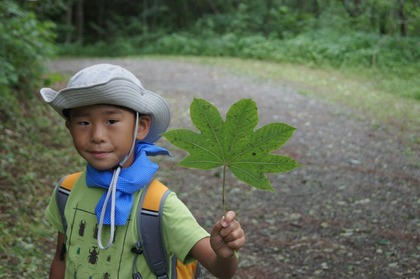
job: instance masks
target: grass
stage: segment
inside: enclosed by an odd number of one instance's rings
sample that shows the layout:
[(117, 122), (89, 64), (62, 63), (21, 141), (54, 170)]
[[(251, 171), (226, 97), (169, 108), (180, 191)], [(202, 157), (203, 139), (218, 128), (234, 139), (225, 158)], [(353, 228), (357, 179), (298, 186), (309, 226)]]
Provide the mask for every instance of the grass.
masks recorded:
[(52, 251), (55, 247), (55, 233), (44, 218), (44, 211), (58, 176), (66, 174), (69, 170), (67, 166), (77, 167), (73, 162), (80, 162), (73, 149), (62, 119), (57, 114), (40, 102), (36, 97), (27, 102), (23, 113), (0, 122), (0, 148), (2, 155), (0, 159), (0, 187), (2, 191), (0, 198), (0, 214), (1, 218), (0, 227), (2, 234), (0, 249), (0, 278), (47, 278), (47, 273), (52, 257)]
[[(0, 249), (0, 278), (46, 278), (55, 245), (55, 233), (44, 219), (43, 214), (54, 186), (58, 178), (67, 173), (79, 170), (83, 163), (74, 150), (63, 121), (57, 114), (34, 97), (27, 103), (23, 113), (0, 121), (0, 187), (2, 191), (0, 198), (0, 227), (2, 234)], [(419, 101), (401, 96), (387, 89), (380, 83), (381, 77), (370, 71), (350, 71), (342, 72), (332, 69), (320, 69), (305, 65), (281, 64), (251, 60), (216, 58), (170, 57), (145, 57), (144, 59), (176, 59), (188, 62), (224, 67), (238, 74), (263, 81), (268, 81), (291, 86), (302, 94), (350, 107), (354, 112), (354, 117), (369, 117), (377, 127), (397, 127), (400, 134), (409, 136), (407, 153), (415, 157), (419, 142)], [(407, 85), (404, 80), (397, 80), (401, 88)]]

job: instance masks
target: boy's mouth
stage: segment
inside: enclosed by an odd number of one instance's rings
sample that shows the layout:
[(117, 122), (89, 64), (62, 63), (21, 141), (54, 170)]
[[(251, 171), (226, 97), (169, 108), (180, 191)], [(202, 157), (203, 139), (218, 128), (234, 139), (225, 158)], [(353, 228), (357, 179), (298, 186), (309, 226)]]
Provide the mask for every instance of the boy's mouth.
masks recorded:
[(110, 153), (106, 151), (89, 151), (89, 153), (93, 155), (95, 158), (100, 159), (104, 158)]

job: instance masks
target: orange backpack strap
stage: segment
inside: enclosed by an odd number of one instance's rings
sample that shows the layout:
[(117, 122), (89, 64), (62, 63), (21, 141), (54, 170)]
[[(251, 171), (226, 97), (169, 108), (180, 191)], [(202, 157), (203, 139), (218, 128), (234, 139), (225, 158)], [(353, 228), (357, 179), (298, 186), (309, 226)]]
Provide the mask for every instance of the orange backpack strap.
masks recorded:
[[(63, 225), (64, 233), (66, 233), (67, 229), (67, 224), (64, 213), (67, 201), (68, 198), (73, 187), (73, 186), (79, 177), (81, 176), (82, 172), (78, 172), (68, 175), (67, 175), (60, 179), (56, 186), (56, 201), (57, 205)], [(64, 260), (64, 256), (66, 252), (65, 242), (64, 241), (60, 256), (60, 259)]]
[(73, 186), (77, 180), (83, 172), (77, 172), (63, 177), (61, 181), (59, 182), (60, 186), (60, 188), (62, 188), (66, 190), (71, 191)]
[(155, 179), (150, 184), (144, 191), (143, 195), (144, 195), (143, 199), (140, 201), (142, 204), (142, 209), (156, 212), (160, 210), (161, 201), (165, 194), (167, 195), (171, 192), (170, 191), (167, 186), (166, 186), (159, 181)]
[(79, 172), (68, 175), (67, 175), (60, 179), (56, 186), (56, 201), (61, 217), (63, 221), (64, 232), (66, 232), (67, 226), (67, 224), (64, 215), (64, 211), (66, 204), (68, 198), (73, 187), (73, 186), (79, 177), (81, 176), (82, 172)]
[(138, 208), (137, 219), (137, 227), (139, 239), (135, 246), (131, 251), (137, 254), (134, 260), (132, 278), (137, 279), (142, 277), (136, 267), (136, 262), (137, 256), (143, 254), (149, 267), (157, 279), (169, 279), (169, 267), (171, 267), (171, 279), (176, 278), (180, 279), (187, 278), (199, 278), (201, 275), (201, 265), (196, 261), (186, 265), (177, 260), (175, 256), (169, 259), (165, 248), (163, 234), (162, 224), (164, 203), (166, 199), (171, 192), (171, 190), (159, 181), (155, 179), (143, 191)]
[[(143, 254), (150, 269), (158, 279), (169, 279), (169, 265), (168, 258), (163, 240), (163, 233), (161, 225), (163, 213), (163, 206), (165, 201), (171, 190), (157, 180), (155, 179), (144, 189), (140, 199), (137, 216), (137, 228), (139, 236), (139, 240), (136, 245), (137, 251), (136, 249), (132, 250), (138, 254)], [(133, 278), (141, 278), (140, 273), (136, 270), (133, 269)], [(135, 263), (134, 261), (133, 267), (135, 267)]]

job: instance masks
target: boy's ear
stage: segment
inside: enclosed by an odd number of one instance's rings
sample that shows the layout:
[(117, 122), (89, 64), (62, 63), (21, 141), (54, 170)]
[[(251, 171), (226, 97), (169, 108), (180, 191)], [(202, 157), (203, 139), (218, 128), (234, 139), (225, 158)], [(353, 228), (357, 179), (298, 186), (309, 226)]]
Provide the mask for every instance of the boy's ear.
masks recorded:
[(70, 130), (70, 123), (68, 119), (65, 121), (65, 124), (66, 128)]
[(148, 115), (143, 115), (139, 117), (139, 122), (138, 129), (136, 137), (137, 140), (143, 140), (148, 134), (150, 129), (151, 123), (151, 117)]

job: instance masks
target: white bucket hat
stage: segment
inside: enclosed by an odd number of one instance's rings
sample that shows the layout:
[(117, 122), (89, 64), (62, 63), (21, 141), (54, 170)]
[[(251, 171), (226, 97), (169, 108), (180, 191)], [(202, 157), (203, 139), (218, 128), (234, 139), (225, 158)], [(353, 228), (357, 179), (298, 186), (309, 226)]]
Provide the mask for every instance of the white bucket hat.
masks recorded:
[(43, 100), (53, 108), (64, 118), (63, 110), (85, 106), (99, 104), (107, 104), (120, 106), (129, 108), (141, 114), (146, 114), (150, 115), (152, 119), (150, 129), (148, 134), (144, 140), (151, 143), (155, 142), (160, 136), (168, 128), (170, 120), (170, 112), (168, 104), (162, 97), (155, 93), (144, 88), (139, 79), (134, 76), (131, 72), (119, 66), (108, 64), (98, 64), (82, 69), (69, 80), (67, 87), (59, 91), (56, 91), (50, 88), (42, 88), (40, 91)]

